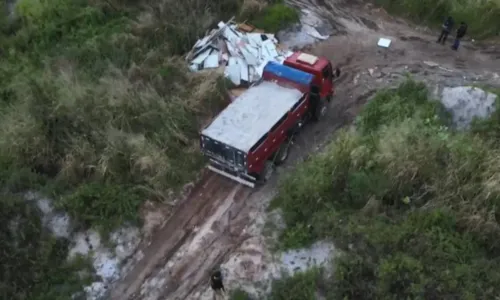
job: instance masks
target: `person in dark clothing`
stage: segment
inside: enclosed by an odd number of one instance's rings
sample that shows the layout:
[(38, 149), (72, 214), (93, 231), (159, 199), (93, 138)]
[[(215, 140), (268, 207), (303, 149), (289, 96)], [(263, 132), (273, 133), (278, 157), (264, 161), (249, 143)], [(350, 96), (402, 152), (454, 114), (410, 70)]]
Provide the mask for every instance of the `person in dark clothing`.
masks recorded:
[(223, 293), (225, 292), (225, 287), (224, 289), (222, 274), (220, 270), (216, 270), (212, 273), (211, 277), (210, 282), (211, 280), (211, 287), (214, 291), (214, 299), (216, 296), (217, 293), (223, 297)]
[(460, 44), (460, 40), (464, 37), (467, 31), (467, 25), (465, 22), (461, 22), (460, 27), (457, 29), (456, 36), (454, 43), (452, 46), (453, 51), (454, 50), (458, 50)]
[(442, 26), (442, 31), (437, 41), (437, 43), (441, 43), (444, 45), (447, 38), (449, 34), (452, 30), (454, 25), (454, 21), (452, 17), (450, 15), (445, 21)]

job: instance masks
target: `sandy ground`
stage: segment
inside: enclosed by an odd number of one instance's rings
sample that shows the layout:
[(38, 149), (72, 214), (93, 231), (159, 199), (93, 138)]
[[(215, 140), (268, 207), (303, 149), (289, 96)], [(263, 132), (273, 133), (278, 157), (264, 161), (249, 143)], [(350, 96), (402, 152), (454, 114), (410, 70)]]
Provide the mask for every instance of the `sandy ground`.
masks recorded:
[[(337, 129), (350, 123), (370, 96), (378, 89), (396, 84), (409, 73), (415, 78), (429, 83), (435, 94), (439, 95), (445, 87), (475, 84), (487, 84), (500, 86), (500, 78), (496, 72), (500, 71), (500, 50), (493, 45), (476, 45), (466, 41), (458, 52), (453, 52), (449, 48), (435, 43), (436, 35), (430, 35), (427, 31), (408, 24), (368, 5), (325, 0), (320, 2), (306, 1), (291, 3), (302, 8), (308, 9), (328, 22), (323, 29), (334, 34), (331, 38), (306, 48), (308, 52), (326, 57), (342, 68), (342, 74), (337, 83), (337, 94), (330, 108), (328, 118), (307, 128), (298, 138), (287, 164), (277, 170), (277, 174), (266, 186), (255, 190), (239, 185), (212, 173), (205, 172), (200, 180), (180, 203), (169, 219), (158, 208), (150, 214), (157, 224), (162, 223), (147, 240), (143, 241), (137, 252), (125, 267), (128, 273), (111, 288), (111, 300), (141, 299), (146, 300), (173, 299), (213, 299), (208, 286), (208, 272), (216, 266), (220, 266), (224, 272), (227, 289), (243, 288), (254, 295), (262, 295), (268, 290), (271, 279), (280, 276), (283, 266), (291, 271), (302, 268), (311, 263), (324, 261), (335, 250), (331, 245), (318, 243), (310, 251), (280, 254), (274, 254), (269, 251), (269, 235), (263, 235), (266, 221), (270, 218), (280, 225), (279, 218), (266, 214), (265, 208), (276, 192), (277, 180), (285, 173), (290, 172), (294, 165), (321, 148), (330, 139)], [(391, 38), (393, 44), (387, 49), (376, 47), (379, 37)], [(286, 36), (298, 36), (292, 32)]]

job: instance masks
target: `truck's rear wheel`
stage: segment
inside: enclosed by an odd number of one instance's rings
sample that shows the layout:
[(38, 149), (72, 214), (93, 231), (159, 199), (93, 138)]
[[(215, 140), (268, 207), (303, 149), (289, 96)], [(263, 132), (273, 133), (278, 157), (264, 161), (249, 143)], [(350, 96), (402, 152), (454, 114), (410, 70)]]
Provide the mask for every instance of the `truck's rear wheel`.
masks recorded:
[(284, 163), (288, 158), (289, 154), (289, 150), (291, 145), (291, 141), (289, 139), (282, 144), (276, 153), (274, 159), (275, 165), (279, 166), (280, 165)]
[(274, 174), (275, 165), (274, 163), (270, 161), (266, 161), (265, 165), (263, 170), (259, 176), (259, 182), (262, 184), (267, 183), (265, 182), (269, 181), (272, 176), (273, 172)]

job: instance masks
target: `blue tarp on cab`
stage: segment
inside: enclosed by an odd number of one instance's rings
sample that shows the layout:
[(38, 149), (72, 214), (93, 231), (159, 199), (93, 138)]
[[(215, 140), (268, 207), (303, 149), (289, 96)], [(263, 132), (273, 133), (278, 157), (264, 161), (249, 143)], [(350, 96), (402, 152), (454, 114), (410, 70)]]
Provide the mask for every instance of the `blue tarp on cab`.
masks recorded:
[(287, 66), (279, 63), (270, 61), (267, 64), (264, 69), (264, 72), (272, 73), (276, 76), (286, 79), (299, 84), (305, 85), (309, 85), (313, 79), (313, 75)]

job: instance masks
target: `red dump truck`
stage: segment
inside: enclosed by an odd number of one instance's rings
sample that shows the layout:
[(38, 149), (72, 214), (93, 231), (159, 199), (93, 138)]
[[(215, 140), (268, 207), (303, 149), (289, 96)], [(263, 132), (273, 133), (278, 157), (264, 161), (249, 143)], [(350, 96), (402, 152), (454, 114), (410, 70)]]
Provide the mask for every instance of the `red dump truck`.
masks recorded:
[(285, 60), (283, 64), (269, 62), (264, 69), (262, 79), (239, 96), (231, 103), (207, 126), (201, 131), (200, 142), (202, 153), (209, 158), (208, 169), (251, 187), (268, 180), (276, 166), (281, 164), (287, 159), (290, 145), (294, 135), (310, 120), (318, 120), (326, 114), (328, 105), (334, 94), (333, 78), (340, 75), (340, 69), (333, 69), (330, 61), (325, 58), (299, 52), (296, 52)]

